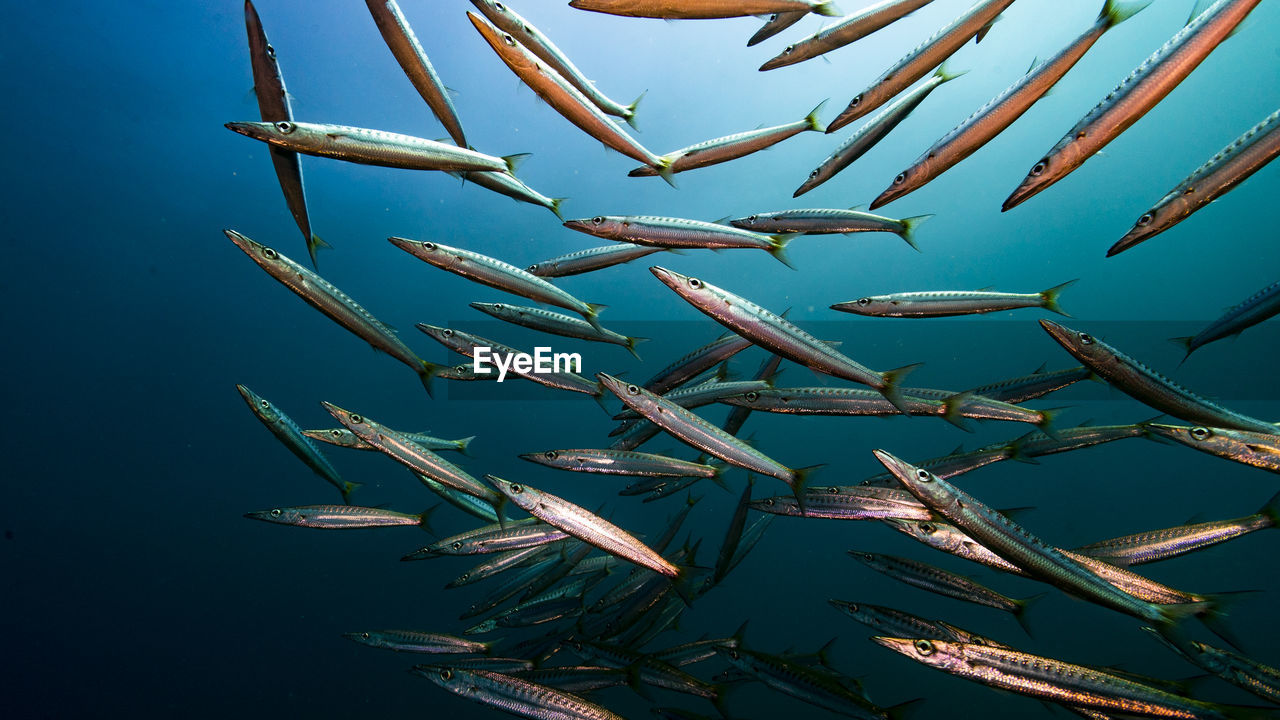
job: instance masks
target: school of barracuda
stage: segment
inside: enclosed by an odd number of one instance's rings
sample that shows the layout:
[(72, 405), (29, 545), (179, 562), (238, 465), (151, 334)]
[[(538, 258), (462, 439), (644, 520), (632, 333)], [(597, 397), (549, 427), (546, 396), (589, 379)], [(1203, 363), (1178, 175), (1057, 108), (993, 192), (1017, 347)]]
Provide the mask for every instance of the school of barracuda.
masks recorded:
[[(1128, 616), (1190, 663), (1271, 703), (1280, 703), (1280, 671), (1248, 657), (1232, 630), (1224, 598), (1163, 585), (1139, 575), (1139, 566), (1193, 552), (1280, 524), (1280, 494), (1248, 516), (1143, 531), (1074, 548), (1057, 548), (965, 488), (962, 475), (1005, 460), (1023, 461), (1129, 438), (1160, 439), (1280, 474), (1280, 432), (1273, 423), (1225, 407), (1181, 386), (1083, 329), (1041, 318), (1040, 325), (1079, 365), (961, 390), (911, 387), (911, 366), (875, 370), (744, 295), (752, 289), (739, 281), (690, 277), (656, 263), (649, 270), (661, 284), (728, 331), (704, 347), (668, 349), (683, 356), (642, 383), (609, 374), (511, 372), (550, 389), (591, 395), (603, 408), (621, 401), (620, 425), (595, 448), (508, 448), (511, 454), (552, 469), (628, 477), (622, 496), (684, 497), (673, 517), (644, 528), (623, 528), (567, 498), (455, 463), (474, 439), (441, 437), (386, 426), (360, 409), (322, 403), (337, 425), (305, 430), (274, 403), (241, 384), (237, 389), (258, 419), (303, 463), (341, 493), (341, 503), (255, 510), (246, 517), (276, 524), (330, 530), (411, 526), (429, 532), (432, 511), (470, 518), (476, 527), (408, 551), (404, 561), (463, 555), (473, 566), (448, 583), (450, 588), (484, 582), (491, 592), (448, 627), (352, 630), (346, 637), (370, 647), (416, 654), (412, 672), (470, 701), (529, 718), (619, 718), (589, 696), (599, 689), (626, 685), (647, 699), (654, 688), (690, 696), (698, 711), (656, 707), (662, 718), (734, 717), (733, 687), (755, 681), (802, 704), (857, 718), (896, 718), (919, 709), (925, 697), (885, 707), (872, 700), (876, 691), (832, 666), (827, 655), (757, 647), (743, 628), (728, 637), (678, 640), (672, 631), (681, 615), (733, 572), (778, 516), (879, 521), (937, 550), (1029, 579)], [(394, 168), (440, 171), (561, 216), (562, 200), (529, 187), (515, 175), (522, 156), (491, 154), (469, 146), (462, 121), (426, 53), (438, 38), (414, 32), (395, 0), (366, 0), (386, 44), (451, 141), (439, 141), (294, 117), (276, 55), (252, 2), (245, 0), (248, 46), (261, 121), (226, 123), (235, 132), (266, 143), (289, 211), (302, 234), (311, 268), (231, 228), (224, 234), (267, 273), (335, 322), (413, 370), (430, 394), (434, 382), (490, 380), (465, 361), (453, 367), (425, 361), (391, 328), (314, 270), (322, 242), (308, 219), (300, 154)], [(946, 61), (972, 39), (980, 43), (1012, 0), (981, 0), (890, 66), (823, 126), (821, 104), (792, 122), (712, 139), (660, 155), (632, 137), (639, 99), (626, 105), (605, 95), (551, 40), (504, 2), (473, 0), (467, 17), (494, 54), (526, 85), (580, 131), (641, 164), (629, 174), (664, 178), (746, 156), (804, 132), (830, 133), (866, 117), (795, 189), (796, 197), (837, 175), (882, 140), (937, 88), (963, 75)], [(790, 267), (786, 247), (800, 235), (894, 232), (913, 248), (924, 216), (898, 218), (843, 208), (763, 209), (746, 217), (710, 222), (677, 217), (597, 215), (564, 220), (564, 227), (612, 242), (526, 267), (427, 238), (389, 238), (390, 243), (431, 266), (556, 310), (503, 303), (471, 303), (491, 317), (555, 335), (618, 345), (636, 355), (639, 341), (601, 325), (603, 305), (574, 296), (554, 281), (668, 251), (760, 249)], [(1193, 698), (1185, 684), (1018, 651), (1017, 645), (887, 607), (831, 598), (833, 608), (873, 629), (874, 643), (936, 669), (1002, 690), (1034, 697), (1087, 717), (1233, 718), (1278, 716), (1275, 707), (1224, 705)], [(973, 419), (1025, 424), (1015, 439), (941, 457), (901, 459), (887, 450), (868, 447), (887, 472), (847, 485), (818, 486), (808, 481), (817, 466), (801, 445), (775, 459), (739, 436), (752, 410), (803, 415), (933, 416), (964, 427)], [(1125, 78), (1032, 166), (1001, 209), (1027, 202), (1087, 161), (1159, 103), (1237, 28), (1261, 0), (1199, 2), (1186, 25)], [(824, 0), (571, 0), (571, 8), (631, 17), (682, 20), (764, 16), (768, 21), (748, 42), (759, 44), (813, 14), (833, 16), (826, 28), (788, 44), (759, 71), (802, 63), (853, 43), (929, 4), (930, 0), (882, 0), (847, 16)], [(1104, 0), (1096, 21), (933, 144), (869, 205), (873, 210), (922, 187), (996, 138), (1060, 81), (1108, 30), (1138, 15), (1147, 3)], [(1280, 109), (1206, 161), (1185, 157), (1189, 177), (1158, 200), (1106, 252), (1111, 256), (1154, 238), (1231, 190), (1280, 154)], [(886, 318), (931, 318), (1037, 308), (1059, 313), (1064, 283), (1040, 292), (911, 288), (887, 295), (831, 299), (834, 311)], [(360, 484), (344, 479), (326, 456), (327, 445), (381, 453), (408, 469), (446, 508), (414, 514), (360, 504)], [(1025, 623), (1030, 598), (1011, 597), (930, 563), (850, 547), (851, 558), (913, 587), (1005, 611)], [(1057, 410), (1030, 409), (1023, 404), (1083, 380), (1102, 381), (1151, 408), (1154, 419), (1129, 425), (1057, 427)], [(1190, 353), (1280, 313), (1279, 281), (1240, 302), (1194, 337), (1176, 338)], [(675, 543), (697, 499), (687, 490), (706, 479), (741, 496), (723, 532)], [(471, 358), (479, 346), (508, 359), (520, 350), (470, 333), (422, 322), (417, 329), (453, 351)], [(774, 380), (784, 359), (849, 385), (780, 388)], [(662, 432), (697, 451), (691, 459), (644, 452), (639, 447)], [(763, 366), (728, 377), (729, 359), (754, 344), (771, 354)], [(733, 409), (721, 426), (694, 411), (717, 402)], [(1222, 640), (1216, 646), (1189, 639), (1190, 623), (1201, 623)], [(533, 13), (551, 13), (545, 4), (524, 0)]]

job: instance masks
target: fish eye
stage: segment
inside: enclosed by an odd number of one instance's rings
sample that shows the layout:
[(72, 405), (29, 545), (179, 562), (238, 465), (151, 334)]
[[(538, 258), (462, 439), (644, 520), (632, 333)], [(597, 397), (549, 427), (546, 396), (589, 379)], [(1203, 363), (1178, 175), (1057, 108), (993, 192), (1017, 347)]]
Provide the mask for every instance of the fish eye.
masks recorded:
[(521, 494), (524, 490), (523, 486), (515, 483), (509, 483), (509, 489), (512, 494)]
[(871, 303), (871, 299), (867, 297), (864, 297), (857, 300), (857, 305), (865, 307)]
[(863, 94), (859, 94), (859, 95), (852, 99), (850, 103), (850, 107), (857, 107), (861, 102), (863, 98)]
[(906, 178), (906, 173), (904, 172), (897, 175), (894, 180), (892, 184), (899, 185), (905, 182)]
[(534, 264), (536, 265), (527, 266), (526, 271), (532, 273), (538, 269), (538, 265)]
[(354, 424), (360, 424), (364, 422), (364, 419), (359, 415), (355, 414), (351, 414), (349, 417), (350, 422)]
[(916, 651), (921, 655), (926, 657), (933, 654), (935, 652), (935, 648), (930, 640), (921, 639), (915, 641), (913, 645)]
[(1138, 218), (1137, 225), (1141, 227), (1148, 225), (1154, 220), (1154, 215), (1149, 212)]
[(452, 679), (454, 672), (450, 669), (447, 668), (440, 671), (440, 675), (441, 679), (447, 681)]
[(266, 52), (269, 57), (275, 59), (276, 55), (273, 45), (267, 44), (266, 48)]
[(330, 431), (331, 436), (335, 438), (341, 438), (343, 434), (341, 430), (337, 429), (334, 429)]
[(789, 54), (793, 52), (794, 50), (794, 45), (789, 45), (784, 49), (783, 54)]
[(456, 541), (451, 544), (452, 549), (457, 550), (461, 550), (464, 544), (460, 541)]
[(626, 387), (628, 394), (633, 395), (638, 395), (640, 391), (637, 385), (631, 384)]
[(437, 246), (433, 243), (428, 241), (422, 241), (421, 246), (425, 249), (431, 251), (435, 250)]
[(1211, 431), (1205, 427), (1196, 427), (1190, 430), (1191, 437), (1197, 440), (1206, 440), (1212, 435)]
[(831, 486), (826, 489), (829, 494), (839, 494), (839, 488), (836, 486)]
[(730, 649), (728, 653), (731, 659), (739, 659), (740, 655), (736, 649)]
[(463, 581), (467, 581), (470, 577), (470, 573), (468, 571), (467, 573), (463, 573), (459, 578), (459, 580)]
[(263, 400), (260, 403), (263, 408), (270, 408), (270, 404), (269, 401)]
[(293, 122), (285, 121), (279, 121), (274, 124), (275, 128), (282, 134), (290, 134), (296, 127)]
[(454, 333), (452, 329), (447, 328), (443, 329), (441, 333), (444, 337), (449, 338), (453, 337)]
[(862, 553), (863, 558), (870, 561), (875, 559), (874, 555), (870, 553)]
[(700, 289), (703, 284), (699, 279), (695, 278), (689, 278), (688, 283), (691, 288), (696, 289)]
[(810, 172), (809, 177), (811, 178), (815, 178), (817, 177), (819, 173), (818, 169), (816, 169)]
[(1047, 169), (1048, 163), (1048, 159), (1043, 159), (1033, 166), (1030, 174), (1034, 176), (1040, 176)]
[(371, 635), (367, 632), (362, 632), (359, 636), (363, 639), (369, 639)]
[(920, 530), (924, 533), (928, 535), (932, 535), (937, 531), (937, 527), (932, 523), (927, 522), (923, 522), (918, 525)]
[(775, 503), (775, 500), (772, 498), (767, 498), (763, 500), (763, 504), (768, 507), (772, 507)]
[(1081, 344), (1086, 346), (1095, 344), (1095, 339), (1091, 336), (1086, 333), (1079, 333), (1078, 338)]
[(263, 247), (263, 253), (267, 258), (275, 260), (278, 256), (278, 253), (273, 249), (269, 247)]
[(279, 509), (272, 509), (269, 513), (271, 517), (276, 518), (280, 517), (282, 515), (282, 511)]
[(757, 215), (751, 215), (746, 219), (748, 223), (753, 223), (757, 221)]
[(516, 43), (515, 39), (509, 34), (503, 33), (503, 39), (506, 44), (515, 47)]
[(923, 482), (931, 482), (933, 478), (931, 474), (927, 470), (923, 469), (918, 469), (916, 473), (918, 479)]
[(554, 460), (558, 457), (558, 453), (555, 451), (548, 451), (544, 453), (544, 457), (549, 460)]
[(495, 2), (494, 5), (495, 8), (501, 11), (505, 11), (506, 9), (504, 5), (500, 2)]
[(759, 396), (758, 392), (754, 391), (750, 391), (744, 395), (745, 399), (750, 402), (755, 402), (758, 400)]

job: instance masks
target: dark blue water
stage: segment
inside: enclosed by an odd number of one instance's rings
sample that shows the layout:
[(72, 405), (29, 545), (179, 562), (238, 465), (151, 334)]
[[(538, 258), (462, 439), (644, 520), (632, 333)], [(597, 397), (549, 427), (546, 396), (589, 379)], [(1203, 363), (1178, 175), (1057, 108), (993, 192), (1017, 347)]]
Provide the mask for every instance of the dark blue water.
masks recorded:
[[(600, 447), (611, 424), (590, 399), (506, 382), (511, 396), (486, 399), (451, 390), (429, 400), (411, 374), (315, 312), (257, 268), (219, 232), (232, 227), (299, 259), (306, 256), (262, 145), (223, 129), (224, 121), (256, 120), (241, 3), (14, 4), (0, 33), (7, 68), (0, 89), (10, 103), (5, 157), (6, 501), (1, 505), (6, 716), (148, 716), (496, 716), (404, 672), (415, 658), (355, 646), (340, 632), (391, 627), (455, 632), (476, 591), (439, 589), (471, 562), (397, 562), (427, 539), (417, 530), (329, 533), (251, 523), (242, 513), (274, 506), (336, 502), (337, 494), (285, 451), (248, 412), (233, 385), (244, 383), (308, 426), (332, 425), (318, 401), (328, 400), (394, 426), (452, 437), (478, 435), (467, 470), (521, 479), (591, 508), (607, 502), (615, 523), (654, 536), (682, 501), (645, 504), (615, 495), (620, 482), (533, 467), (516, 454), (560, 447)], [(948, 322), (860, 319), (826, 310), (831, 303), (891, 291), (991, 287), (1027, 293), (1080, 277), (1062, 298), (1072, 326), (1091, 331), (1199, 391), (1259, 417), (1280, 417), (1275, 367), (1280, 331), (1266, 325), (1202, 350), (1175, 371), (1182, 352), (1163, 338), (1187, 334), (1275, 278), (1280, 259), (1272, 207), (1280, 182), (1274, 166), (1168, 233), (1112, 260), (1102, 254), (1168, 188), (1277, 106), (1280, 7), (1266, 3), (1159, 107), (1069, 178), (1007, 215), (998, 204), (1063, 132), (1187, 20), (1190, 0), (1162, 0), (1105, 37), (1051, 95), (971, 160), (884, 211), (897, 216), (936, 214), (919, 232), (920, 255), (891, 235), (799, 238), (790, 251), (798, 272), (752, 250), (651, 258), (752, 298), (880, 370), (923, 361), (914, 384), (958, 389), (1074, 362), (1035, 325), (1038, 310)], [(791, 207), (845, 207), (868, 202), (926, 146), (1093, 21), (1098, 3), (1019, 0), (981, 45), (964, 47), (953, 62), (970, 73), (940, 89), (870, 155), (798, 202), (789, 194), (847, 133), (801, 135), (763, 154), (679, 176), (680, 189), (624, 175), (635, 163), (589, 139), (525, 89), (473, 31), (459, 1), (403, 3), (478, 149), (494, 154), (532, 153), (520, 176), (549, 196), (567, 196), (565, 215), (656, 214), (706, 219)], [(1197, 672), (1141, 634), (1136, 621), (1050, 591), (1034, 611), (1032, 640), (1007, 616), (898, 585), (845, 557), (850, 548), (902, 554), (961, 571), (1019, 598), (1045, 589), (940, 555), (875, 524), (780, 519), (745, 563), (655, 646), (729, 632), (749, 617), (748, 644), (766, 651), (811, 650), (836, 635), (835, 662), (885, 705), (925, 696), (924, 713), (961, 717), (1044, 715), (1042, 706), (934, 672), (868, 643), (865, 630), (826, 605), (829, 598), (878, 603), (949, 621), (1044, 655), (1177, 678)], [(659, 154), (715, 136), (795, 120), (827, 97), (826, 120), (893, 61), (970, 4), (944, 0), (828, 58), (764, 74), (754, 69), (788, 42), (821, 26), (815, 16), (756, 49), (744, 47), (758, 19), (670, 23), (609, 17), (530, 0), (516, 8), (556, 41), (609, 96), (626, 103), (644, 91), (637, 138)], [(451, 359), (412, 326), (482, 320), (466, 303), (513, 299), (425, 265), (384, 242), (388, 235), (441, 240), (523, 265), (600, 242), (561, 227), (551, 214), (443, 176), (303, 158), (313, 227), (336, 248), (321, 255), (321, 271), (437, 363)], [(1251, 513), (1276, 490), (1275, 476), (1178, 447), (1131, 440), (1029, 464), (1004, 463), (965, 477), (964, 487), (995, 507), (1036, 506), (1023, 523), (1047, 540), (1067, 547), (1133, 531)], [(434, 138), (446, 135), (396, 66), (361, 2), (260, 3), (300, 120), (364, 126)], [(990, 422), (971, 436), (935, 419), (802, 418), (754, 414), (745, 428), (763, 451), (794, 467), (825, 462), (822, 484), (853, 483), (877, 471), (873, 447), (918, 460), (1023, 433), (1025, 428)], [(640, 365), (619, 348), (555, 339), (552, 346), (582, 353), (587, 374), (602, 370), (640, 380), (721, 330), (653, 279), (644, 260), (561, 283), (581, 299), (607, 304), (610, 328), (651, 337)], [(1245, 590), (1229, 621), (1257, 659), (1277, 664), (1275, 537), (1267, 532), (1148, 569), (1152, 578), (1197, 591)], [(357, 501), (416, 512), (436, 501), (385, 457), (335, 450), (329, 454), (345, 478), (363, 483)], [(1094, 384), (1039, 401), (1037, 407), (1071, 406), (1062, 422), (1132, 423), (1155, 413)], [(732, 494), (707, 486), (686, 527), (712, 558), (745, 475), (732, 472)], [(735, 717), (816, 716), (823, 712), (758, 687), (743, 687), (728, 703)], [(630, 717), (646, 717), (648, 704), (626, 689), (601, 693), (598, 701)], [(1246, 703), (1250, 697), (1214, 680), (1202, 696)], [(442, 532), (463, 530), (470, 521), (446, 507), (438, 515)], [(783, 385), (823, 383), (805, 368), (787, 366)], [(710, 713), (707, 703), (658, 692), (658, 701)], [(512, 328), (496, 339), (531, 347), (535, 335)], [(673, 439), (657, 438), (647, 448), (694, 456)], [(754, 349), (732, 364), (749, 375), (764, 355)], [(757, 495), (783, 493), (781, 483), (760, 481)]]

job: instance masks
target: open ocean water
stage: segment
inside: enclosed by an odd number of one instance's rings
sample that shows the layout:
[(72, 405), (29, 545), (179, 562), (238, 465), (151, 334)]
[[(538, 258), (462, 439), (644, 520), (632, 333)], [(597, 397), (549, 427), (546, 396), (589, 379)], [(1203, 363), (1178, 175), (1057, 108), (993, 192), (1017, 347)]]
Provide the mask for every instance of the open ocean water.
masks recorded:
[[(224, 122), (257, 119), (241, 2), (9, 3), (1, 32), (9, 133), (4, 155), (5, 501), (0, 502), (4, 717), (498, 717), (498, 712), (454, 696), (404, 671), (424, 658), (361, 647), (340, 633), (389, 627), (460, 633), (459, 613), (484, 593), (484, 585), (445, 591), (442, 585), (475, 563), (465, 559), (398, 562), (430, 537), (412, 528), (326, 533), (244, 520), (248, 510), (339, 501), (337, 493), (287, 452), (249, 412), (233, 386), (244, 383), (307, 427), (332, 427), (323, 399), (399, 428), (475, 439), (465, 469), (530, 482), (652, 538), (684, 501), (618, 497), (623, 480), (538, 468), (516, 455), (555, 448), (603, 447), (612, 424), (591, 399), (514, 381), (479, 389), (445, 383), (431, 400), (408, 371), (311, 309), (259, 269), (220, 232), (231, 227), (304, 263), (306, 254), (262, 144), (223, 129)], [(1110, 260), (1103, 253), (1155, 201), (1210, 156), (1277, 108), (1280, 86), (1280, 4), (1268, 0), (1157, 108), (1067, 179), (1005, 215), (999, 203), (1070, 126), (1188, 20), (1192, 0), (1161, 0), (1106, 35), (1053, 92), (981, 152), (881, 213), (936, 216), (918, 230), (919, 254), (891, 234), (800, 237), (789, 248), (794, 272), (760, 251), (665, 253), (558, 283), (579, 298), (608, 305), (606, 327), (642, 337), (640, 364), (619, 347), (555, 338), (541, 344), (581, 353), (587, 376), (603, 370), (637, 382), (722, 330), (659, 283), (645, 269), (657, 263), (750, 297), (876, 370), (923, 362), (908, 384), (957, 390), (1076, 362), (1037, 326), (1040, 309), (940, 321), (859, 318), (826, 309), (832, 303), (888, 292), (987, 287), (1031, 293), (1079, 277), (1062, 297), (1068, 326), (1095, 334), (1195, 390), (1251, 415), (1280, 420), (1280, 326), (1270, 322), (1200, 350), (1184, 364), (1171, 336), (1188, 335), (1280, 276), (1279, 167), (1270, 167), (1176, 228)], [(565, 200), (565, 218), (645, 213), (708, 220), (774, 209), (865, 205), (934, 140), (1093, 22), (1101, 1), (1017, 0), (981, 45), (967, 44), (951, 62), (969, 73), (941, 87), (879, 146), (827, 184), (795, 201), (790, 193), (857, 123), (830, 136), (806, 132), (761, 154), (678, 175), (678, 191), (655, 178), (627, 178), (635, 163), (586, 136), (522, 86), (469, 25), (464, 0), (403, 0), (402, 8), (453, 97), (469, 140), (486, 154), (532, 153), (518, 175), (536, 190)], [(1139, 631), (1140, 622), (1050, 590), (1030, 613), (1031, 638), (1005, 613), (931, 595), (881, 576), (845, 555), (850, 548), (903, 555), (962, 572), (1017, 598), (1048, 588), (944, 556), (875, 523), (778, 518), (747, 560), (650, 647), (727, 634), (748, 618), (747, 645), (767, 652), (811, 651), (836, 636), (832, 662), (885, 706), (921, 697), (917, 718), (1037, 717), (1060, 712), (929, 669), (868, 642), (870, 631), (827, 605), (828, 598), (883, 604), (950, 622), (1038, 654), (1174, 679), (1199, 673)], [(882, 31), (820, 59), (762, 74), (758, 65), (826, 21), (814, 16), (755, 48), (745, 46), (759, 19), (665, 22), (579, 12), (558, 1), (526, 0), (515, 8), (555, 41), (604, 93), (626, 104), (643, 92), (635, 137), (658, 154), (730, 133), (797, 120), (825, 98), (827, 122), (887, 66), (970, 5), (969, 0), (940, 0)], [(516, 347), (532, 347), (540, 336), (488, 320), (466, 304), (519, 300), (418, 262), (384, 240), (391, 235), (446, 242), (520, 265), (605, 243), (561, 227), (552, 213), (437, 174), (302, 158), (313, 229), (335, 247), (319, 255), (320, 273), (389, 324), (428, 361), (459, 363), (413, 327), (418, 322), (474, 328)], [(1032, 507), (1019, 522), (1062, 548), (1186, 521), (1248, 515), (1277, 491), (1276, 475), (1175, 446), (1134, 439), (1043, 459), (1039, 465), (1003, 462), (957, 480), (992, 507)], [(261, 0), (257, 6), (293, 97), (294, 118), (444, 138), (359, 2)], [(880, 470), (873, 447), (915, 461), (1023, 434), (1026, 426), (976, 422), (970, 435), (938, 419), (799, 417), (753, 413), (744, 430), (763, 452), (793, 467), (825, 463), (814, 484), (853, 484)], [(1174, 586), (1207, 592), (1245, 590), (1228, 621), (1253, 658), (1280, 664), (1278, 533), (1263, 532), (1141, 571)], [(361, 503), (417, 512), (438, 502), (400, 467), (378, 454), (326, 449)], [(1030, 404), (1066, 408), (1060, 424), (1140, 422), (1156, 413), (1101, 384), (1085, 383)], [(706, 482), (682, 534), (704, 539), (699, 562), (711, 565), (746, 473), (731, 470), (728, 494)], [(822, 717), (828, 713), (754, 684), (731, 691), (731, 717)], [(597, 694), (598, 702), (631, 719), (658, 703), (713, 714), (709, 702), (654, 689), (655, 704), (622, 687)], [(1195, 688), (1202, 698), (1252, 704), (1253, 698), (1215, 679)], [(786, 362), (780, 385), (843, 384)], [(446, 505), (434, 522), (447, 535), (474, 523)], [(748, 377), (765, 356), (752, 348), (730, 364)], [(663, 435), (641, 449), (697, 455)], [(764, 477), (754, 495), (786, 494), (784, 484)], [(704, 679), (722, 665), (691, 666)], [(719, 423), (726, 407), (699, 411)]]

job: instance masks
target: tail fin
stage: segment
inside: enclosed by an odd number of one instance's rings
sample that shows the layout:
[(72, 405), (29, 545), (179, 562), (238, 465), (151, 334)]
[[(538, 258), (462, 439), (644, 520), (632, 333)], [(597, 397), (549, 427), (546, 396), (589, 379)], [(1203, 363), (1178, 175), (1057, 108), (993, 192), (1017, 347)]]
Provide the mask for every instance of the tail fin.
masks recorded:
[(1058, 300), (1062, 291), (1078, 281), (1077, 278), (1045, 290), (1040, 293), (1043, 303), (1043, 307), (1048, 310), (1067, 317), (1071, 317), (1069, 314), (1064, 312), (1059, 305)]
[(808, 124), (808, 129), (814, 131), (823, 132), (825, 128), (821, 125), (819, 115), (828, 100), (823, 100), (808, 113), (804, 119)]
[(793, 239), (799, 234), (797, 233), (770, 236), (770, 247), (766, 249), (773, 257), (788, 267), (794, 270), (796, 269), (785, 253), (785, 249), (792, 239)]
[(1031, 631), (1027, 615), (1028, 610), (1037, 604), (1040, 599), (1044, 597), (1046, 593), (1041, 593), (1022, 600), (1018, 601), (1017, 608), (1013, 613), (1016, 620), (1029, 637), (1034, 637)]
[(1106, 0), (1098, 18), (1103, 24), (1105, 29), (1110, 29), (1130, 18), (1150, 5), (1150, 0), (1142, 2), (1119, 2), (1115, 0)]
[(350, 495), (355, 489), (359, 488), (363, 484), (350, 481), (343, 481), (343, 485), (340, 491), (343, 498), (344, 504), (350, 505)]
[(908, 408), (901, 393), (900, 386), (901, 382), (905, 376), (923, 365), (923, 363), (915, 363), (881, 373), (882, 387), (877, 388), (885, 398), (889, 402), (904, 415), (909, 415)]
[(1056, 440), (1060, 438), (1055, 429), (1055, 422), (1057, 417), (1068, 408), (1055, 408), (1040, 411), (1041, 420), (1035, 424), (1044, 434)]
[(584, 313), (584, 317), (593, 328), (600, 332), (604, 332), (599, 323), (598, 316), (607, 306), (602, 304), (592, 303), (586, 303), (588, 310)]
[(969, 70), (953, 71), (948, 68), (948, 61), (944, 61), (933, 75), (940, 79), (940, 84), (945, 83), (960, 77), (968, 73)]
[(826, 464), (819, 464), (793, 470), (794, 479), (791, 485), (794, 497), (796, 498), (801, 513), (806, 512), (804, 497), (804, 490), (807, 485), (811, 475), (821, 468)]
[(657, 174), (673, 188), (679, 189), (674, 179), (674, 171), (673, 167), (674, 159), (671, 155), (666, 155), (658, 158), (656, 163), (651, 166)]
[(647, 90), (639, 95), (632, 103), (625, 107), (625, 114), (622, 116), (631, 128), (638, 131), (638, 127), (635, 121), (635, 116), (638, 105), (644, 97), (647, 92)]
[(563, 197), (557, 198), (550, 198), (550, 202), (547, 208), (554, 213), (557, 218), (563, 221), (564, 219), (560, 209), (562, 203), (569, 198)]
[(642, 342), (649, 340), (649, 338), (634, 336), (626, 336), (626, 341), (625, 348), (638, 360), (642, 360), (636, 350), (636, 345)]
[(317, 235), (312, 233), (307, 240), (307, 248), (314, 269), (318, 271), (317, 258), (317, 249), (332, 249), (332, 246)]
[(502, 157), (501, 158), (506, 164), (508, 172), (514, 175), (517, 169), (531, 154), (529, 153), (519, 153)]
[(469, 450), (469, 446), (476, 436), (468, 436), (470, 437), (463, 438), (454, 442), (457, 452), (463, 455), (470, 456)]
[(435, 536), (435, 532), (430, 524), (429, 519), (436, 509), (440, 507), (439, 502), (419, 514), (419, 527), (426, 532)]
[(1259, 510), (1257, 514), (1265, 516), (1270, 522), (1272, 527), (1280, 526), (1280, 493), (1277, 493)]
[(1172, 342), (1181, 346), (1185, 351), (1184, 358), (1179, 362), (1179, 367), (1187, 360), (1197, 347), (1193, 346), (1194, 338), (1193, 336), (1186, 336), (1182, 337), (1176, 337), (1168, 339)]
[(965, 404), (973, 397), (973, 393), (967, 391), (954, 394), (950, 396), (943, 401), (943, 405), (944, 411), (943, 415), (944, 419), (961, 429), (967, 432), (974, 432), (964, 422), (964, 417), (963, 412)]
[(426, 361), (422, 361), (423, 368), (418, 372), (421, 382), (429, 397), (434, 397), (432, 390), (431, 383), (432, 379), (438, 374), (444, 366)]
[(934, 216), (933, 214), (925, 214), (925, 215), (903, 218), (901, 221), (903, 228), (898, 234), (906, 243), (918, 252), (921, 252), (914, 239), (914, 231), (918, 226)]
[(835, 4), (835, 3), (829, 0), (825, 0), (816, 4), (812, 10), (813, 13), (830, 17), (841, 17), (843, 14)]

